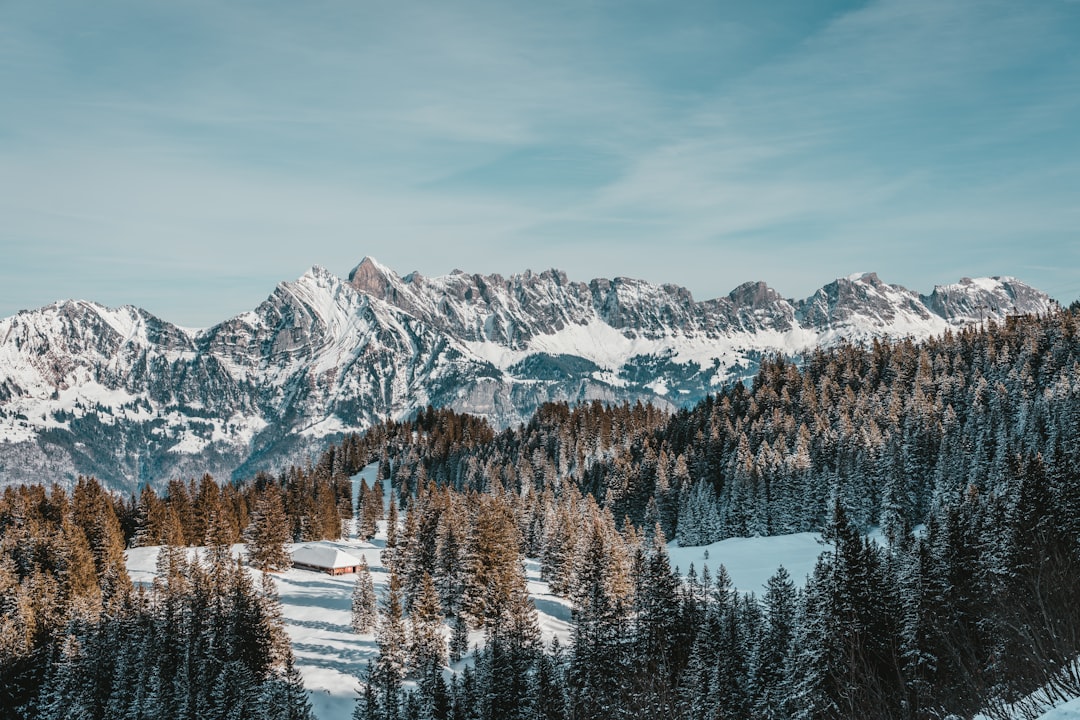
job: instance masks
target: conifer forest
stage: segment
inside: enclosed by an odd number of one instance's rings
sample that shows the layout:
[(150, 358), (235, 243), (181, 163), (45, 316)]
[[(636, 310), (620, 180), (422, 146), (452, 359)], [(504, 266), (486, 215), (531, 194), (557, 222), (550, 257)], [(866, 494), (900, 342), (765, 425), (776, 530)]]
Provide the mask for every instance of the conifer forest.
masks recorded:
[[(648, 405), (587, 403), (545, 405), (525, 424), (499, 432), (478, 418), (434, 408), (342, 439), (308, 464), (229, 483), (205, 475), (122, 496), (85, 477), (67, 489), (51, 482), (5, 488), (0, 499), (0, 713), (17, 719), (305, 720), (314, 716), (284, 628), (271, 574), (289, 567), (288, 543), (341, 538), (351, 525), (362, 539), (385, 527), (388, 586), (376, 593), (365, 565), (357, 574), (352, 629), (373, 634), (380, 652), (356, 680), (355, 720), (614, 720), (624, 718), (811, 720), (1038, 717), (1032, 693), (1065, 699), (1080, 691), (1080, 312), (1060, 310), (957, 331), (924, 342), (879, 340), (765, 360), (753, 380), (724, 387), (694, 407), (671, 414)], [(807, 532), (820, 532), (822, 553), (804, 585), (781, 567), (758, 593), (735, 592), (723, 565), (678, 574), (668, 558), (669, 541), (693, 547), (728, 538)], [(526, 585), (525, 558), (537, 560), (550, 587), (573, 604), (570, 642), (544, 642)], [(162, 545), (154, 583), (133, 583), (124, 566), (126, 548)], [(367, 485), (354, 500), (351, 477), (375, 462), (391, 496)], [(239, 542), (248, 546), (240, 561), (228, 549)], [(880, 529), (881, 543), (866, 539), (870, 528)]]

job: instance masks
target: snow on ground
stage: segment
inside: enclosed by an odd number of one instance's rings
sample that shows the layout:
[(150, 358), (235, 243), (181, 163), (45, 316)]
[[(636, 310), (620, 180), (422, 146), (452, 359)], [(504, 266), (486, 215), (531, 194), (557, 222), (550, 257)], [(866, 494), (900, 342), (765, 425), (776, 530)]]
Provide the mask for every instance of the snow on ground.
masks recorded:
[[(1045, 711), (1044, 713), (1036, 717), (1035, 720), (1080, 720), (1080, 698), (1076, 698)], [(1009, 717), (1029, 717), (1028, 713), (1012, 708), (1006, 710)], [(1051, 706), (1054, 701), (1049, 700), (1040, 692), (1034, 693), (1033, 697), (1043, 696), (1039, 698), (1039, 706)], [(991, 720), (988, 716), (981, 714), (975, 716), (974, 720)]]
[[(320, 572), (292, 569), (273, 575), (281, 603), (284, 623), (291, 640), (296, 664), (310, 693), (314, 712), (320, 720), (350, 720), (368, 660), (378, 653), (373, 633), (357, 634), (350, 629), (352, 594), (356, 576), (351, 574), (334, 577)], [(546, 581), (541, 580), (539, 562), (531, 559), (526, 567), (529, 590), (538, 609), (538, 620), (546, 646), (557, 636), (565, 648), (570, 638), (570, 601), (551, 594)], [(380, 558), (385, 542), (385, 520), (372, 542), (362, 542), (353, 535), (343, 541), (323, 543), (367, 560), (378, 596), (384, 595), (388, 577)], [(159, 546), (127, 550), (127, 567), (134, 583), (150, 584), (154, 578)], [(362, 481), (374, 486), (377, 476), (377, 464), (371, 464), (353, 478), (354, 498)], [(482, 643), (482, 632), (471, 632), (470, 645)], [(233, 546), (233, 556), (241, 556), (245, 550), (244, 544)], [(384, 486), (384, 502), (389, 505), (390, 489)], [(464, 661), (453, 667), (458, 672), (464, 667)]]
[[(801, 587), (812, 572), (820, 554), (830, 548), (820, 540), (820, 534), (808, 532), (765, 537), (730, 538), (705, 546), (681, 548), (675, 541), (668, 544), (670, 563), (682, 576), (686, 576), (692, 563), (699, 579), (707, 565), (714, 580), (720, 565), (724, 565), (736, 590), (741, 593), (753, 593), (760, 598), (764, 591), (764, 586), (782, 564), (788, 572), (796, 587)], [(872, 528), (867, 536), (881, 545), (885, 542), (880, 528)], [(925, 527), (920, 525), (913, 529), (916, 535), (921, 535)]]
[[(1063, 701), (1063, 693), (1059, 690), (1053, 690), (1043, 687), (1020, 700), (1014, 705), (999, 708), (996, 714), (1000, 716), (1022, 718), (1031, 717), (1031, 713), (1043, 708), (1049, 708), (1037, 716), (1034, 720), (1080, 720), (1080, 697)], [(1080, 667), (1080, 660), (1074, 660), (1068, 671), (1071, 677)], [(974, 720), (991, 720), (988, 716), (980, 714), (975, 716)]]
[[(291, 639), (296, 663), (311, 694), (313, 707), (320, 720), (346, 719), (351, 717), (360, 680), (366, 668), (367, 661), (375, 656), (377, 650), (372, 633), (358, 634), (350, 630), (351, 598), (356, 576), (351, 574), (335, 577), (322, 573), (293, 569), (275, 576), (287, 632)], [(381, 594), (387, 583), (387, 575), (380, 562), (381, 545), (351, 541), (330, 544), (355, 555), (365, 557), (369, 565), (377, 592)]]
[(538, 619), (545, 647), (549, 648), (553, 638), (558, 637), (560, 645), (564, 648), (568, 646), (572, 632), (570, 623), (572, 604), (568, 599), (551, 593), (548, 583), (540, 578), (540, 560), (530, 559), (526, 561), (526, 574), (528, 590), (538, 613)]
[[(331, 576), (322, 573), (294, 569), (274, 575), (287, 631), (291, 640), (297, 666), (311, 695), (313, 707), (319, 720), (349, 720), (353, 711), (361, 677), (377, 651), (373, 633), (357, 634), (350, 629), (351, 599), (356, 575)], [(673, 543), (670, 550), (673, 564), (679, 565), (684, 573), (692, 561), (699, 574), (705, 563), (713, 570), (724, 562), (738, 589), (762, 594), (762, 586), (782, 562), (798, 584), (811, 569), (821, 548), (814, 534), (805, 534), (768, 538), (730, 539), (705, 547), (680, 548)], [(571, 602), (551, 593), (548, 583), (540, 578), (540, 561), (532, 559), (526, 561), (527, 586), (538, 612), (538, 620), (546, 647), (557, 636), (562, 647), (568, 647), (571, 636)], [(353, 538), (326, 544), (367, 559), (377, 593), (382, 596), (389, 579), (379, 557), (385, 544), (385, 523), (380, 523), (380, 531), (370, 544)], [(128, 550), (128, 568), (134, 582), (148, 584), (153, 580), (159, 547), (147, 547)], [(374, 484), (377, 466), (371, 465), (354, 478), (354, 493), (361, 481)], [(482, 642), (481, 632), (470, 633), (470, 644)], [(244, 545), (233, 546), (236, 557), (244, 553)], [(453, 667), (460, 671), (464, 662)], [(703, 559), (707, 549), (710, 559)]]
[[(319, 573), (294, 569), (275, 576), (287, 630), (291, 638), (297, 665), (311, 694), (314, 711), (320, 720), (349, 720), (354, 708), (360, 680), (366, 670), (367, 661), (374, 658), (377, 651), (372, 633), (356, 634), (350, 629), (351, 597), (355, 580), (354, 574), (335, 577)], [(546, 644), (557, 635), (564, 647), (569, 639), (570, 602), (551, 594), (546, 581), (540, 580), (539, 561), (528, 561), (527, 566), (528, 587), (538, 610), (538, 619)], [(371, 543), (359, 541), (354, 536), (346, 541), (326, 543), (358, 556), (363, 555), (368, 562), (377, 594), (381, 597), (388, 582), (388, 576), (379, 556), (385, 544), (385, 522), (380, 522), (378, 533)], [(377, 463), (363, 469), (352, 481), (355, 494), (361, 481), (373, 487), (377, 479)], [(388, 483), (384, 487), (384, 510), (389, 508), (390, 490)], [(482, 641), (482, 633), (471, 632), (470, 646)], [(455, 670), (463, 669), (464, 662), (454, 666)]]
[(1062, 705), (1049, 711), (1040, 717), (1039, 720), (1080, 720), (1080, 697)]
[[(375, 657), (377, 650), (373, 633), (356, 634), (351, 629), (351, 599), (356, 577), (352, 574), (334, 577), (318, 572), (293, 569), (275, 576), (287, 632), (291, 639), (296, 663), (311, 694), (313, 708), (319, 720), (348, 720), (353, 712), (361, 678), (366, 670), (368, 660)], [(380, 523), (380, 531), (371, 543), (357, 540), (354, 531), (349, 539), (327, 544), (367, 560), (377, 594), (382, 595), (388, 582), (388, 575), (379, 557), (385, 544), (385, 523)], [(353, 480), (354, 501), (361, 481), (373, 486), (377, 478), (377, 463), (364, 468)], [(389, 502), (389, 488), (384, 487), (384, 498)]]
[[(312, 704), (319, 720), (345, 720), (351, 718), (360, 678), (366, 667), (367, 659), (375, 657), (376, 649), (373, 633), (355, 634), (350, 627), (352, 594), (356, 576), (351, 574), (335, 577), (321, 573), (292, 569), (273, 576), (280, 599), (285, 626), (291, 640), (297, 666), (311, 695)], [(369, 543), (350, 540), (328, 544), (368, 560), (377, 592), (381, 593), (388, 581), (379, 557), (384, 541)], [(127, 550), (128, 571), (135, 583), (149, 584), (153, 580), (160, 547), (146, 547)], [(233, 549), (235, 557), (243, 554), (245, 545), (236, 545)], [(252, 576), (258, 576), (258, 571), (251, 569)]]
[[(351, 574), (335, 577), (320, 572), (292, 569), (274, 576), (286, 628), (291, 640), (297, 666), (310, 693), (314, 711), (320, 720), (350, 720), (368, 660), (375, 657), (377, 650), (373, 633), (357, 634), (350, 629), (351, 599), (356, 576)], [(669, 545), (670, 561), (685, 576), (692, 563), (699, 577), (706, 565), (714, 576), (721, 563), (726, 567), (737, 590), (762, 596), (766, 582), (783, 564), (797, 586), (802, 585), (825, 547), (814, 532), (780, 536), (728, 539), (706, 546), (681, 548), (674, 542)], [(538, 612), (538, 620), (546, 647), (557, 636), (562, 647), (568, 647), (571, 636), (571, 602), (551, 593), (548, 583), (540, 578), (540, 561), (532, 559), (526, 561), (527, 586)], [(385, 520), (372, 542), (363, 542), (354, 537), (326, 544), (367, 560), (378, 596), (382, 597), (389, 579), (379, 557), (385, 545)], [(153, 581), (159, 547), (146, 547), (127, 550), (127, 566), (133, 582), (148, 584)], [(1049, 712), (1039, 720), (1080, 720), (1080, 699)], [(354, 497), (362, 481), (374, 486), (378, 464), (371, 464), (353, 478)], [(470, 646), (483, 642), (481, 632), (471, 632)], [(245, 545), (233, 546), (234, 557), (243, 555)], [(384, 499), (389, 504), (390, 487), (384, 487)], [(455, 665), (453, 671), (461, 671), (467, 660)]]
[(827, 548), (820, 543), (820, 536), (815, 533), (798, 533), (771, 537), (731, 538), (705, 546), (681, 548), (676, 541), (669, 544), (670, 561), (673, 567), (678, 567), (680, 574), (686, 576), (692, 563), (696, 573), (701, 578), (703, 567), (707, 566), (714, 579), (721, 564), (725, 567), (736, 590), (743, 593), (752, 592), (759, 597), (763, 594), (765, 585), (781, 564), (787, 569), (797, 587), (802, 585), (813, 569), (819, 554)]

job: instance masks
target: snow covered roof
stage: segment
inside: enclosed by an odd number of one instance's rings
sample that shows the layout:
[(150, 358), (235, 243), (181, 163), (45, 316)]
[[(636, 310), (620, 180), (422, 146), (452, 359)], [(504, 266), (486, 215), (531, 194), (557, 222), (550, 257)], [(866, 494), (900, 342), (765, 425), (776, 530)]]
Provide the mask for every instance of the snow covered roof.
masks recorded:
[(354, 567), (361, 564), (363, 560), (330, 545), (313, 543), (296, 546), (291, 552), (291, 556), (294, 563), (323, 568), (333, 568)]

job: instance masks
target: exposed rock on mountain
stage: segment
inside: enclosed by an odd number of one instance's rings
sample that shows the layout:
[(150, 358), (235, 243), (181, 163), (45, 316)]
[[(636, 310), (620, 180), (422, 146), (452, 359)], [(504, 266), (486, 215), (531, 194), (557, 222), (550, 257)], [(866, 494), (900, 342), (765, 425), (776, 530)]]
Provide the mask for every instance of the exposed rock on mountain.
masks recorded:
[(724, 297), (697, 303), (686, 288), (622, 278), (575, 282), (556, 270), (503, 277), (462, 273), (427, 279), (416, 272), (403, 277), (367, 257), (343, 281), (317, 266), (294, 282), (281, 283), (260, 307), (205, 330), (182, 329), (135, 307), (111, 309), (85, 301), (62, 302), (0, 320), (0, 482), (71, 480), (79, 473), (93, 474), (121, 489), (209, 472), (221, 477), (303, 460), (333, 436), (365, 428), (382, 417), (404, 417), (429, 403), (475, 413), (502, 427), (526, 419), (540, 403), (552, 400), (646, 401), (671, 407), (694, 403), (718, 385), (749, 376), (764, 353), (796, 353), (823, 344), (882, 336), (928, 336), (958, 326), (1018, 313), (1045, 312), (1054, 303), (1044, 294), (1012, 278), (965, 279), (924, 296), (881, 281), (873, 272), (833, 281), (804, 301), (785, 300), (761, 281), (743, 284)]

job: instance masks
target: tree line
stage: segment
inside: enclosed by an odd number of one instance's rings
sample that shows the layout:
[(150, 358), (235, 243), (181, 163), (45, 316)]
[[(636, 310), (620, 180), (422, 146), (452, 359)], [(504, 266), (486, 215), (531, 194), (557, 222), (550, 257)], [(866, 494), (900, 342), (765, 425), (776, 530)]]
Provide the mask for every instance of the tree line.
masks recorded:
[[(157, 580), (150, 586), (134, 586), (126, 569), (125, 548), (139, 532), (125, 536), (121, 519), (131, 511), (131, 504), (105, 490), (93, 479), (80, 478), (70, 495), (60, 487), (25, 486), (6, 488), (0, 500), (0, 702), (6, 716), (44, 720), (72, 718), (194, 720), (241, 717), (263, 720), (311, 720), (310, 705), (292, 658), (273, 585), (266, 574), (257, 586), (226, 543), (216, 539), (196, 554), (166, 542), (158, 553)], [(209, 538), (230, 538), (232, 519), (223, 514), (209, 516)]]

